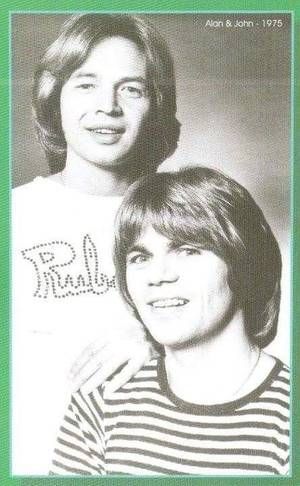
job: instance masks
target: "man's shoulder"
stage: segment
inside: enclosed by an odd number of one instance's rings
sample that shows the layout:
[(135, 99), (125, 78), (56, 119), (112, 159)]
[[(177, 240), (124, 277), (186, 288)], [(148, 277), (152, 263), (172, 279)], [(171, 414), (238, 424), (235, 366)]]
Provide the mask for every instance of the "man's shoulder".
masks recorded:
[(158, 362), (159, 358), (152, 358), (131, 378), (130, 382), (135, 382), (138, 380), (145, 380), (145, 381), (158, 378), (157, 377), (158, 369)]
[(43, 190), (43, 180), (45, 180), (41, 177), (38, 177), (33, 180), (29, 182), (16, 187), (12, 190), (12, 196), (13, 202), (22, 202), (30, 201), (37, 193), (41, 193)]
[(158, 358), (151, 358), (129, 381), (119, 388), (118, 392), (129, 392), (130, 390), (134, 391), (141, 390), (150, 389), (158, 386)]

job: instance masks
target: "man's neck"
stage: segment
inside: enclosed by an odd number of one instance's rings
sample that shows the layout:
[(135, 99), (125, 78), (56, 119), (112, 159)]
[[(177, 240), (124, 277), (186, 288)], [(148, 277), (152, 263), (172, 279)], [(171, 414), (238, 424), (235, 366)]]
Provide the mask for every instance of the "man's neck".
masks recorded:
[(209, 341), (199, 342), (194, 346), (183, 349), (166, 349), (166, 368), (169, 384), (174, 393), (184, 400), (191, 402), (205, 404), (221, 403), (230, 400), (245, 382), (255, 366), (259, 356), (258, 349), (251, 344), (246, 334), (242, 311), (238, 311), (232, 320), (220, 334)]
[(69, 159), (67, 158), (65, 168), (59, 173), (52, 176), (53, 179), (65, 186), (69, 188), (88, 195), (107, 196), (118, 196), (123, 195), (132, 181), (128, 179), (127, 174), (122, 174), (117, 171), (107, 170), (93, 164), (84, 161)]

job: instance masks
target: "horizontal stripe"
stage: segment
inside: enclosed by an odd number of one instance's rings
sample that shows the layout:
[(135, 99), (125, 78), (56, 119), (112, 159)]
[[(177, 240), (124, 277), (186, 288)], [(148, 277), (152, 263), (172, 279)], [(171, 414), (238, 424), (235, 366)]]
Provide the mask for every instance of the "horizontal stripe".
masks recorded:
[(218, 448), (216, 445), (205, 448), (198, 444), (198, 446), (182, 445), (177, 443), (167, 442), (164, 440), (147, 436), (136, 436), (125, 435), (117, 437), (114, 436), (106, 450), (109, 451), (113, 451), (116, 447), (118, 448), (117, 444), (121, 444), (130, 451), (130, 444), (139, 440), (142, 445), (150, 443), (157, 446), (161, 446), (178, 451), (190, 452), (194, 454), (200, 453), (203, 454), (223, 454), (246, 455), (248, 454), (267, 457), (272, 457), (280, 463), (284, 464), (285, 459), (270, 451), (265, 449), (243, 448), (235, 446), (223, 448)]
[[(58, 438), (57, 442), (58, 442), (60, 451), (61, 450), (64, 450), (64, 446), (65, 447), (70, 450), (75, 450), (79, 452), (84, 454), (89, 455), (89, 454), (86, 450), (79, 446), (75, 444), (69, 442), (62, 439)], [(91, 454), (95, 457), (101, 461), (103, 461), (103, 455), (99, 453), (100, 452), (93, 449), (90, 449)]]
[[(71, 431), (65, 427), (63, 426), (62, 425), (60, 429), (61, 433), (66, 434), (75, 439), (74, 442), (76, 441), (80, 442), (84, 442), (84, 437), (81, 436)], [(94, 437), (91, 438), (95, 441)]]
[[(218, 470), (223, 470), (227, 468), (233, 470), (252, 471), (261, 472), (259, 473), (268, 472), (278, 474), (278, 470), (272, 467), (261, 465), (250, 465), (246, 463), (232, 463), (228, 464), (207, 462), (201, 463), (201, 468), (212, 468)], [(180, 471), (180, 469), (163, 467), (162, 467), (155, 464), (141, 463), (129, 460), (124, 461), (120, 460), (110, 461), (110, 464), (125, 465), (131, 465), (155, 472), (167, 474), (185, 474)], [(194, 474), (198, 474), (195, 471)], [(186, 474), (190, 473), (185, 473)]]
[(287, 397), (289, 397), (289, 392), (288, 388), (286, 389), (284, 389), (278, 386), (271, 386), (269, 390), (272, 392), (282, 394), (286, 396)]
[(76, 412), (78, 412), (83, 421), (88, 422), (90, 426), (94, 429), (97, 434), (101, 433), (102, 434), (103, 432), (102, 427), (100, 424), (99, 419), (101, 420), (101, 424), (102, 424), (101, 415), (100, 417), (95, 414), (95, 412), (92, 407), (88, 405), (86, 401), (79, 392), (79, 393), (73, 396), (73, 399), (74, 407), (76, 407)]
[[(71, 425), (66, 421), (65, 426), (61, 426), (60, 431), (60, 436), (68, 436), (69, 439), (72, 438), (76, 441), (79, 441), (84, 442), (88, 441), (96, 443), (97, 441), (96, 437), (90, 432), (81, 429), (80, 424), (77, 424), (76, 429), (75, 426)], [(75, 430), (75, 432), (74, 433), (73, 426)]]
[[(148, 399), (148, 393), (144, 400), (141, 398), (132, 400), (129, 398), (124, 403), (117, 401), (116, 405), (112, 400), (106, 405), (105, 416), (106, 420), (113, 418), (117, 415), (137, 412), (141, 414), (157, 410), (159, 413), (162, 409), (164, 413), (168, 413), (168, 417), (178, 421), (183, 420), (187, 423), (189, 422), (193, 423), (198, 421), (208, 421), (211, 423), (218, 423), (222, 420), (224, 422), (233, 422), (238, 420), (241, 415), (249, 415), (249, 420), (256, 420), (256, 417), (250, 418), (256, 414), (250, 411), (257, 409), (260, 414), (264, 414), (267, 418), (269, 415), (271, 423), (273, 420), (270, 415), (272, 415), (272, 411), (282, 414), (285, 419), (289, 417), (288, 409), (282, 408), (271, 402), (266, 405), (262, 405), (257, 403), (234, 412), (219, 414), (203, 414), (190, 412), (179, 410), (172, 406), (170, 407), (163, 402), (159, 401), (155, 397)], [(278, 425), (284, 425), (279, 421)], [(271, 414), (267, 414), (270, 409)], [(261, 420), (258, 416), (257, 420)]]
[[(150, 433), (154, 435), (158, 432), (158, 437), (163, 437), (164, 441), (171, 441), (175, 438), (182, 442), (193, 443), (198, 441), (214, 443), (221, 442), (250, 442), (249, 447), (253, 448), (253, 442), (260, 443), (274, 444), (278, 448), (284, 451), (288, 451), (288, 444), (277, 441), (277, 439), (268, 437), (264, 435), (229, 435), (204, 435), (195, 434), (194, 438), (189, 434), (184, 434), (174, 431), (166, 431), (163, 429), (158, 427), (144, 426), (130, 429), (130, 435), (126, 435), (126, 433), (121, 433), (121, 431), (118, 427), (118, 433), (111, 436), (110, 440), (120, 439), (129, 437), (135, 440), (136, 434), (135, 432), (145, 432), (149, 438)], [(127, 428), (123, 429), (128, 432)]]
[(83, 409), (75, 399), (73, 395), (73, 405), (75, 409), (74, 412), (76, 417), (76, 412), (78, 415), (79, 413), (80, 420), (88, 424), (94, 431), (98, 436), (99, 432), (90, 414), (84, 410)]
[(267, 397), (261, 397), (256, 400), (260, 403), (271, 403), (279, 405), (284, 408), (287, 409), (289, 409), (289, 404), (281, 399), (277, 398)]
[[(53, 461), (53, 466), (57, 466), (59, 469), (59, 473), (60, 471), (64, 471), (77, 475), (91, 475), (91, 472), (89, 472), (85, 469), (81, 469), (76, 467), (71, 467), (65, 466), (67, 465), (56, 460)], [(54, 469), (52, 471), (51, 469), (49, 475), (57, 475), (58, 473), (57, 471), (55, 474)]]
[[(284, 435), (288, 435), (288, 430), (280, 427), (273, 423), (248, 421), (240, 421), (240, 418), (238, 422), (227, 423), (221, 422), (216, 423), (210, 422), (194, 422), (193, 425), (194, 428), (205, 429), (215, 428), (220, 429), (225, 429), (254, 428), (275, 430)], [(147, 411), (142, 411), (142, 417), (140, 411), (126, 411), (122, 412), (119, 412), (117, 416), (122, 418), (122, 422), (121, 420), (117, 421), (124, 426), (124, 415), (127, 419), (139, 417), (143, 421), (147, 416), (149, 419), (153, 418), (163, 422), (166, 420), (166, 416), (162, 413), (158, 413)], [(183, 420), (175, 419), (168, 417), (168, 423), (172, 423), (178, 426), (191, 426)], [(112, 413), (106, 415), (109, 417), (116, 417), (116, 414)]]
[[(98, 468), (93, 465), (89, 462), (84, 459), (80, 458), (81, 457), (74, 456), (71, 454), (70, 453), (68, 454), (56, 448), (54, 451), (56, 455), (70, 462), (73, 462), (80, 465), (85, 466), (97, 472), (99, 472)], [(71, 452), (73, 451), (74, 453), (74, 449), (72, 447)]]
[[(140, 397), (138, 398), (128, 397), (124, 400), (114, 399), (106, 399), (106, 406), (110, 408), (111, 412), (106, 417), (112, 416), (110, 414), (116, 413), (114, 409), (118, 409), (118, 406), (124, 408), (124, 402), (127, 408), (130, 406), (137, 405), (144, 404), (158, 406), (170, 411), (178, 413), (173, 405), (169, 405), (167, 401), (166, 403), (155, 398), (148, 398), (148, 392), (144, 398)], [(279, 418), (280, 420), (287, 421), (289, 416), (285, 416), (277, 410), (271, 410), (263, 408), (250, 408), (246, 409), (239, 410), (238, 415), (243, 416), (257, 414), (267, 415)], [(222, 417), (232, 417), (234, 414), (231, 412), (227, 412), (223, 414), (222, 413)], [(208, 413), (205, 417), (210, 415)]]
[[(112, 461), (136, 461), (142, 464), (155, 464), (165, 467), (169, 467), (177, 469), (181, 471), (192, 471), (193, 469), (202, 468), (203, 466), (212, 468), (216, 466), (221, 467), (220, 465), (226, 469), (232, 469), (234, 464), (248, 470), (258, 469), (266, 466), (278, 471), (283, 467), (271, 458), (255, 457), (247, 455), (245, 456), (227, 456), (214, 454), (199, 456), (195, 460), (195, 457), (184, 457), (181, 455), (168, 454), (169, 451), (165, 451), (162, 455), (160, 449), (156, 450), (148, 450), (142, 451), (138, 448), (128, 451), (121, 449), (115, 452), (108, 452), (106, 459), (106, 463), (108, 464)], [(245, 463), (249, 466), (245, 468)]]
[[(139, 453), (146, 456), (151, 449), (145, 448), (145, 444), (151, 444), (155, 446), (160, 446), (170, 453), (171, 450), (176, 451), (175, 460), (178, 460), (178, 452), (181, 451), (180, 459), (184, 460), (186, 454), (192, 457), (196, 455), (222, 455), (245, 456), (249, 455), (252, 458), (256, 456), (272, 458), (282, 466), (285, 462), (285, 458), (283, 459), (273, 452), (267, 450), (255, 449), (247, 449), (237, 448), (223, 449), (216, 447), (211, 447), (211, 448), (180, 446), (177, 443), (176, 445), (159, 440), (151, 439), (148, 437), (141, 437), (140, 439), (142, 444), (141, 449), (137, 449), (132, 446), (132, 437), (127, 441), (121, 441), (123, 445), (119, 446), (115, 445), (114, 442), (106, 449), (106, 453), (111, 453), (126, 452), (130, 453), (139, 451)], [(157, 457), (164, 457), (167, 455), (162, 452), (161, 448), (159, 448), (161, 454)], [(169, 457), (174, 457), (170, 455)]]
[(281, 376), (279, 375), (276, 379), (276, 380), (281, 382), (289, 386), (290, 384), (290, 380), (287, 378), (283, 376)]

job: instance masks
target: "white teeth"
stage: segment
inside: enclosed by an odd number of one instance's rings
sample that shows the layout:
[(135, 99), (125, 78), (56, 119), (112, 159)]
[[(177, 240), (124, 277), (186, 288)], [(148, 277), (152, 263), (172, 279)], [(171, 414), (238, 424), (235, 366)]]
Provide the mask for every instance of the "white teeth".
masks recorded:
[(106, 134), (114, 134), (118, 133), (117, 130), (110, 129), (106, 129), (105, 128), (101, 129), (94, 129), (93, 131), (97, 133)]
[(178, 298), (172, 298), (168, 299), (158, 300), (156, 301), (151, 303), (152, 306), (156, 308), (159, 308), (176, 307), (185, 305), (188, 302), (184, 299)]

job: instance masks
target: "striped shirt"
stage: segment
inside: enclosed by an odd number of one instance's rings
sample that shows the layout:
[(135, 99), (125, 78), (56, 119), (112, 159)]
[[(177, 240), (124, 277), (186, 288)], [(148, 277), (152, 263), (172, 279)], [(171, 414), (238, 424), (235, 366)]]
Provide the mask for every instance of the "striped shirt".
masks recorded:
[(186, 402), (174, 395), (168, 386), (163, 358), (151, 360), (140, 372), (118, 391), (108, 394), (100, 387), (85, 397), (80, 391), (73, 395), (58, 436), (52, 467), (50, 474), (69, 475), (94, 475), (117, 474), (144, 475), (153, 474), (242, 475), (288, 474), (289, 370), (278, 359), (272, 370), (260, 386), (245, 396), (234, 401), (216, 405), (199, 405)]

